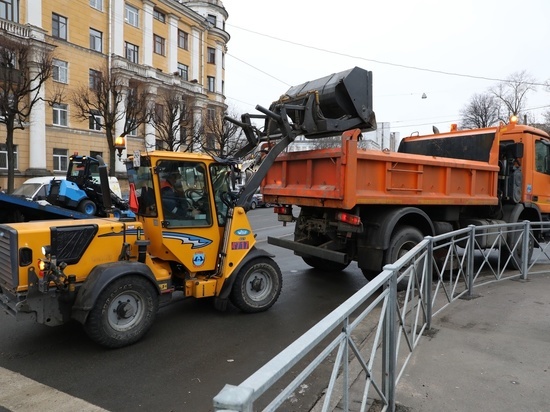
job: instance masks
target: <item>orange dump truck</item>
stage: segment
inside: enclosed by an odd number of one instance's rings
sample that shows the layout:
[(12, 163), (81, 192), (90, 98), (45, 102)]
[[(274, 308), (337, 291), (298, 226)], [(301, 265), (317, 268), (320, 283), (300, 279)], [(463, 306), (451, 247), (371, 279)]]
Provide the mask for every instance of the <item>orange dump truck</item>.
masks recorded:
[[(275, 209), (282, 222), (296, 221), (294, 240), (268, 238), (269, 243), (293, 250), (310, 266), (329, 271), (344, 269), (352, 261), (356, 261), (367, 278), (377, 275), (386, 263), (392, 263), (422, 240), (424, 236), (441, 234), (471, 225), (479, 225), (547, 220), (550, 212), (550, 140), (548, 134), (535, 128), (512, 123), (496, 127), (403, 138), (397, 152), (359, 149), (358, 144), (362, 130), (372, 130), (375, 126), (370, 93), (356, 92), (366, 82), (369, 91), (371, 75), (357, 76), (356, 69), (292, 88), (268, 109), (257, 108), (266, 115), (265, 134), (269, 137), (302, 135), (311, 139), (333, 134), (336, 129), (341, 128), (341, 145), (337, 148), (281, 153), (269, 165), (263, 176), (261, 187), (265, 202), (281, 205)], [(352, 129), (342, 124), (354, 118), (363, 118), (362, 122)], [(522, 256), (513, 256), (512, 265), (518, 266)], [(299, 206), (299, 216), (292, 216), (292, 206)], [(492, 242), (491, 236), (485, 236), (485, 243)]]

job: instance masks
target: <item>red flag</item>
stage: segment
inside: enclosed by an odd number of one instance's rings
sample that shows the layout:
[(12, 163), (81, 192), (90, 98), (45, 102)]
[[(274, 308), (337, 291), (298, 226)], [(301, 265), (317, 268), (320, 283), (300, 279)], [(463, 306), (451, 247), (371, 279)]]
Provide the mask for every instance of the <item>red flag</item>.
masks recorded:
[(129, 206), (131, 211), (135, 213), (139, 212), (138, 211), (138, 201), (135, 187), (134, 183), (130, 183), (129, 186), (130, 190), (129, 195)]

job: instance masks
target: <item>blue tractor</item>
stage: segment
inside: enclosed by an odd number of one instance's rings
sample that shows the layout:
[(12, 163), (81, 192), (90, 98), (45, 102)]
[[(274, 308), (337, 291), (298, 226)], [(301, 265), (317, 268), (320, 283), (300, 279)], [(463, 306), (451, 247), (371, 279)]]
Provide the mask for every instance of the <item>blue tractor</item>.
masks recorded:
[(75, 210), (90, 216), (96, 216), (105, 217), (109, 215), (113, 207), (122, 213), (126, 212), (130, 213), (128, 203), (116, 194), (110, 189), (105, 165), (103, 159), (99, 156), (96, 157), (73, 155), (70, 159), (65, 181), (55, 179), (51, 181), (49, 193), (46, 200), (53, 205)]

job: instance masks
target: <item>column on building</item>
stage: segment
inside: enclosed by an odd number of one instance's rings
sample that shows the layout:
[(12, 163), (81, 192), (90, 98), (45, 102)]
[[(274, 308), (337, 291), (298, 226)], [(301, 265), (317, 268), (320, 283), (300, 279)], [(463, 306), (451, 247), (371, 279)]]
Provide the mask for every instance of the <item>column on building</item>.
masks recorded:
[(172, 73), (177, 72), (178, 66), (178, 19), (176, 15), (170, 14), (168, 17), (169, 30), (168, 39), (168, 62), (169, 72)]
[(217, 41), (215, 50), (216, 72), (216, 83), (215, 87), (216, 87), (215, 91), (220, 94), (223, 93), (223, 89), (222, 85), (223, 79), (223, 45)]
[(202, 54), (202, 32), (195, 27), (191, 28), (191, 40), (190, 44), (191, 50), (190, 49), (191, 55), (190, 80), (196, 79), (201, 85), (203, 82), (201, 68), (203, 63), (201, 58)]
[[(46, 156), (46, 139), (45, 114), (46, 106), (44, 102), (45, 96), (44, 85), (39, 92), (37, 98), (39, 99), (32, 109), (29, 118), (29, 171), (36, 171), (37, 174), (43, 174), (47, 167)], [(42, 42), (44, 41), (44, 31), (41, 29), (42, 25), (42, 2), (39, 1), (31, 7), (27, 7), (27, 14), (26, 19), (31, 28), (31, 37)], [(38, 67), (31, 65), (31, 77), (38, 72)], [(37, 85), (36, 81), (31, 85), (34, 89)]]
[[(43, 85), (38, 92), (37, 99), (38, 99), (30, 113), (29, 120), (29, 173), (40, 175), (44, 174), (47, 169), (46, 156), (46, 130), (45, 126), (46, 122), (45, 117), (45, 89)], [(31, 77), (35, 78), (39, 69), (34, 65), (30, 66)], [(38, 80), (34, 80), (30, 83), (32, 88), (38, 87)]]
[(111, 20), (110, 28), (111, 32), (110, 41), (110, 46), (113, 53), (118, 56), (125, 57), (124, 44), (124, 32), (125, 10), (125, 3), (122, 1), (112, 1)]
[(149, 66), (153, 66), (153, 21), (154, 3), (147, 0), (143, 0), (143, 64)]
[[(151, 122), (145, 122), (145, 149), (148, 151), (156, 149), (156, 134), (154, 126)], [(154, 107), (155, 103), (155, 99), (158, 90), (157, 86), (152, 85), (148, 85), (148, 101), (147, 105), (150, 107)]]
[[(114, 138), (115, 138), (123, 134), (126, 120), (126, 116), (120, 116), (120, 118), (116, 121), (115, 126), (115, 134)], [(126, 87), (122, 88), (121, 93), (121, 97), (120, 106), (118, 109), (119, 112), (126, 113), (126, 108), (128, 91), (127, 84)], [(115, 160), (114, 168), (116, 173), (123, 173), (126, 171), (124, 163), (120, 161)], [(110, 170), (114, 166), (108, 165)], [(126, 143), (126, 154), (127, 152), (127, 141)], [(118, 159), (118, 156), (115, 158)]]

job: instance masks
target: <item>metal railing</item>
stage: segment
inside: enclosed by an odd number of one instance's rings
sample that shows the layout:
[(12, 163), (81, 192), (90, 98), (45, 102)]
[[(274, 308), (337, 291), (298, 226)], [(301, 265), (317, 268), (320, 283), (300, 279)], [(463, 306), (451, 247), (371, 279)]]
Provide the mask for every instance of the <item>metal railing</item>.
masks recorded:
[[(382, 411), (395, 411), (395, 389), (421, 337), (429, 332), (432, 318), (459, 298), (471, 298), (476, 287), (503, 280), (517, 278), (526, 279), (528, 275), (536, 274), (536, 264), (550, 261), (550, 245), (540, 241), (539, 233), (550, 231), (550, 224), (525, 222), (520, 223), (480, 226), (473, 226), (443, 235), (426, 238), (398, 261), (385, 267), (379, 275), (238, 386), (227, 385), (213, 398), (215, 411), (237, 411), (241, 412), (285, 410), (293, 410), (285, 404), (296, 390), (315, 372), (317, 379), (326, 379), (327, 384), (323, 394), (312, 410), (317, 411), (349, 410), (352, 402), (355, 410), (367, 411), (374, 403)], [(326, 372), (327, 364), (332, 365), (330, 373)]]

